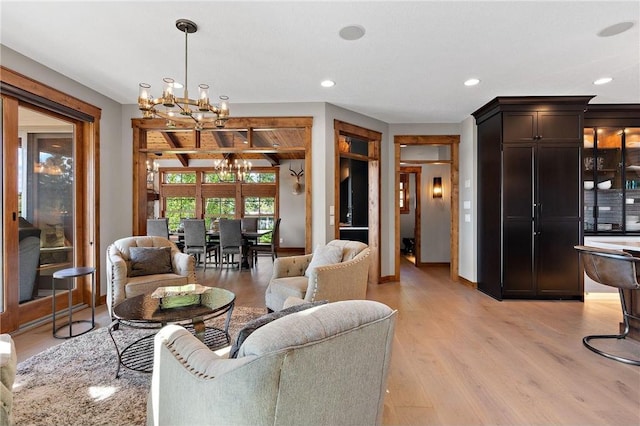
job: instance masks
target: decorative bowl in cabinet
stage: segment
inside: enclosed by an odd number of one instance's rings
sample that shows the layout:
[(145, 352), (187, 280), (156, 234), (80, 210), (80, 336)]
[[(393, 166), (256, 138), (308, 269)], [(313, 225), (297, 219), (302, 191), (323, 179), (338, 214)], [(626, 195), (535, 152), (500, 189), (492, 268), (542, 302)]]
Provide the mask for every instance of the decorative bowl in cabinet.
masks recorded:
[(611, 188), (612, 184), (611, 180), (607, 180), (597, 184), (597, 187), (604, 190), (609, 189)]
[(592, 181), (584, 181), (584, 189), (587, 190), (592, 190), (594, 187), (594, 182)]

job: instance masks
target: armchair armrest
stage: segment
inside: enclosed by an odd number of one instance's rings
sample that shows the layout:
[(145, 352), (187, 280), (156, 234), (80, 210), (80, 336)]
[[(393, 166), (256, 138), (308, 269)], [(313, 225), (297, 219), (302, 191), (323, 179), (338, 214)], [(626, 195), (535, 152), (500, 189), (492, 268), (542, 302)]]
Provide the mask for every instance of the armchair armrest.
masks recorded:
[(110, 246), (107, 251), (107, 303), (110, 314), (113, 307), (114, 306), (122, 301), (126, 298), (125, 287), (127, 280), (128, 272), (127, 267), (127, 263), (120, 255), (118, 249), (114, 246)]
[(311, 261), (313, 255), (311, 254), (297, 256), (281, 257), (274, 259), (272, 279), (278, 278), (299, 276), (303, 276), (307, 268)]
[(305, 301), (327, 300), (331, 301), (344, 300), (362, 300), (366, 299), (366, 295), (368, 280), (369, 259), (370, 251), (368, 247), (351, 260), (335, 264), (319, 266), (310, 274), (307, 290), (305, 297)]
[(188, 254), (180, 252), (177, 248), (172, 248), (172, 267), (175, 273), (182, 276), (188, 276), (188, 283), (196, 283), (195, 262), (194, 257)]

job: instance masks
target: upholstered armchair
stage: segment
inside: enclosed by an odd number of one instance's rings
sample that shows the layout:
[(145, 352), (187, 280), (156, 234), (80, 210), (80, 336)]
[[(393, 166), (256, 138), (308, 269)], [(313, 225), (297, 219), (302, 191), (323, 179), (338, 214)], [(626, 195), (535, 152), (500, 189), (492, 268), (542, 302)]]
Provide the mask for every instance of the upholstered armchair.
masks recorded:
[(184, 285), (190, 283), (196, 283), (195, 260), (192, 256), (180, 252), (174, 243), (165, 238), (153, 236), (134, 236), (120, 239), (111, 244), (107, 249), (106, 259), (107, 279), (107, 305), (111, 315), (114, 306), (126, 299), (142, 294), (153, 292), (156, 288), (165, 286)]
[(155, 337), (153, 375), (147, 406), (147, 425), (378, 425), (382, 423), (383, 405), (395, 323), (396, 311), (379, 302), (363, 300), (324, 304), (279, 318), (253, 331), (243, 342), (236, 358), (231, 359), (215, 354), (188, 331), (177, 325), (166, 325)]
[(275, 258), (272, 276), (265, 294), (265, 302), (268, 309), (274, 311), (282, 310), (288, 297), (303, 299), (308, 302), (323, 300), (333, 301), (357, 299), (366, 299), (370, 250), (366, 244), (357, 241), (341, 240), (332, 240), (324, 247), (318, 246), (313, 254)]
[(17, 364), (17, 356), (14, 342), (9, 334), (1, 334), (0, 337), (0, 426), (6, 426), (13, 425), (13, 415), (12, 411), (13, 405), (13, 385), (15, 380)]

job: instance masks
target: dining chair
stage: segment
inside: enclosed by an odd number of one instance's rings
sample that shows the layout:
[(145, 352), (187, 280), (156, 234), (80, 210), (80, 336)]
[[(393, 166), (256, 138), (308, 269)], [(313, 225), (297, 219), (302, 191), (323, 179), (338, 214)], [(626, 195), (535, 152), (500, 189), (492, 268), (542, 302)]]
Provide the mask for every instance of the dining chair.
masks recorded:
[[(254, 232), (258, 231), (258, 217), (245, 217), (241, 219), (241, 228), (243, 233), (248, 232)], [(244, 237), (247, 241), (246, 240), (246, 244), (250, 246), (257, 243), (257, 237), (249, 238), (245, 235)]]
[(182, 221), (184, 228), (184, 252), (186, 253), (195, 255), (198, 262), (198, 264), (202, 257), (205, 271), (207, 264), (207, 259), (210, 259), (212, 253), (214, 256), (214, 260), (216, 267), (218, 263), (218, 256), (219, 246), (207, 241), (205, 223), (204, 219), (186, 219)]
[(220, 245), (220, 264), (226, 262), (228, 266), (235, 263), (235, 255), (239, 254), (238, 267), (239, 269), (242, 258), (244, 241), (243, 240), (241, 224), (241, 220), (237, 219), (220, 219), (219, 225)]
[(262, 244), (258, 243), (250, 246), (249, 251), (250, 256), (252, 256), (253, 262), (255, 264), (257, 260), (257, 256), (260, 254), (267, 254), (271, 255), (273, 262), (277, 256), (277, 246), (279, 239), (279, 230), (281, 218), (277, 218), (274, 224), (271, 235), (271, 242), (267, 244)]
[(169, 239), (168, 218), (162, 218), (158, 219), (147, 219), (147, 231), (146, 236), (157, 236)]

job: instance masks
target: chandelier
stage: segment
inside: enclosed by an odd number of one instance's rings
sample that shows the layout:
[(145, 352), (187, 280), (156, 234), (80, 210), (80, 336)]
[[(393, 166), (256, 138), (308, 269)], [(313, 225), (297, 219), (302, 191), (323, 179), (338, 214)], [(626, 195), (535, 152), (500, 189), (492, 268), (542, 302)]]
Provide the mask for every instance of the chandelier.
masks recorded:
[(222, 180), (228, 179), (231, 175), (235, 174), (238, 181), (244, 181), (251, 170), (252, 166), (251, 161), (234, 159), (233, 162), (229, 159), (231, 154), (225, 154), (223, 159), (216, 160), (214, 163), (215, 170), (220, 176)]
[[(151, 86), (146, 83), (139, 83), (138, 105), (143, 114), (143, 118), (152, 118), (159, 117), (167, 120), (167, 127), (175, 127), (177, 122), (194, 124), (197, 131), (202, 130), (206, 124), (212, 123), (218, 128), (223, 128), (229, 117), (228, 96), (220, 96), (220, 105), (212, 105), (209, 101), (208, 84), (202, 84), (198, 85), (198, 99), (191, 99), (188, 95), (188, 34), (197, 32), (197, 25), (192, 21), (185, 19), (176, 20), (176, 28), (185, 34), (185, 64), (184, 87), (171, 78), (164, 78), (162, 97), (154, 99), (150, 92)], [(174, 94), (174, 90), (183, 87), (183, 96), (179, 97)]]

